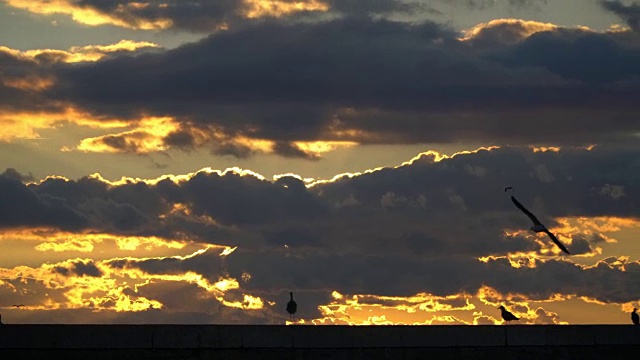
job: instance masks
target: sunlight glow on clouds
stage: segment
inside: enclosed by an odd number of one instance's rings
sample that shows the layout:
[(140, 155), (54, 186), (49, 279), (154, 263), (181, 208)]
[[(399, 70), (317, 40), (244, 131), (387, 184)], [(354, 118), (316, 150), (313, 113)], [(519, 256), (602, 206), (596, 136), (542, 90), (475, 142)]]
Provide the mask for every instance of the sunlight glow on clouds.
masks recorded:
[(7, 76), (2, 78), (2, 82), (4, 86), (9, 87), (36, 92), (44, 90), (50, 87), (55, 83), (52, 77), (40, 77), (33, 75), (25, 77), (12, 78)]
[(329, 10), (329, 5), (318, 0), (293, 1), (295, 2), (276, 0), (245, 0), (245, 4), (246, 8), (244, 16), (248, 18), (258, 18), (267, 16), (274, 17), (278, 17), (291, 14), (296, 12), (309, 11), (320, 11), (325, 12)]
[(467, 41), (475, 38), (485, 32), (489, 32), (494, 29), (502, 27), (507, 27), (512, 31), (506, 35), (504, 34), (499, 38), (507, 43), (520, 41), (538, 32), (554, 30), (558, 29), (557, 25), (550, 23), (544, 23), (536, 21), (529, 21), (517, 19), (495, 19), (485, 23), (480, 23), (469, 29), (463, 31), (463, 37), (459, 39), (462, 41)]
[(159, 118), (153, 117), (140, 120), (136, 125), (136, 129), (112, 135), (106, 135), (93, 138), (83, 139), (76, 149), (86, 152), (128, 153), (145, 154), (150, 152), (165, 151), (168, 147), (163, 143), (163, 138), (172, 132), (176, 131), (179, 125), (174, 122), (172, 118)]
[(145, 237), (143, 236), (123, 236), (106, 234), (86, 233), (75, 233), (59, 231), (53, 229), (41, 228), (32, 228), (30, 229), (6, 230), (0, 232), (0, 240), (17, 240), (35, 242), (40, 242), (34, 249), (38, 251), (48, 251), (61, 252), (70, 251), (91, 252), (94, 248), (94, 244), (106, 242), (114, 242), (119, 250), (128, 251), (134, 251), (140, 249), (144, 249), (149, 250), (154, 248), (163, 247), (174, 249), (181, 249), (185, 247), (185, 243), (172, 240), (164, 239), (154, 236)]
[[(541, 324), (568, 324), (559, 320), (559, 315), (552, 311), (546, 310), (541, 306), (544, 302), (530, 302), (525, 299), (510, 295), (503, 295), (491, 287), (483, 287), (474, 295), (467, 294), (453, 295), (444, 297), (431, 295), (423, 293), (408, 297), (392, 297), (369, 295), (355, 295), (347, 297), (335, 291), (333, 293), (334, 300), (331, 304), (319, 306), (323, 317), (310, 321), (317, 325), (341, 324), (348, 325), (433, 325), (458, 324), (463, 325), (482, 324), (503, 324), (503, 320), (499, 319), (499, 312), (495, 310), (498, 306), (507, 303), (521, 319), (520, 323)], [(556, 297), (554, 301), (564, 301), (565, 299)]]
[(38, 49), (23, 51), (12, 49), (4, 46), (0, 46), (0, 50), (18, 58), (31, 60), (37, 62), (59, 61), (68, 63), (89, 62), (94, 62), (100, 60), (110, 53), (125, 51), (132, 52), (146, 48), (158, 48), (159, 45), (151, 42), (127, 40), (123, 39), (116, 43), (108, 45), (97, 45), (75, 46), (66, 51), (65, 50), (45, 49)]
[[(83, 139), (76, 149), (85, 152), (147, 154), (157, 152), (163, 152), (173, 148), (196, 148), (210, 147), (216, 152), (220, 152), (232, 150), (236, 156), (242, 157), (257, 153), (274, 154), (278, 145), (274, 140), (260, 139), (238, 134), (230, 135), (212, 126), (206, 127), (197, 127), (182, 123), (171, 117), (146, 117), (139, 120), (131, 121), (130, 125), (134, 129), (118, 133)], [(319, 158), (322, 154), (344, 148), (356, 146), (356, 142), (340, 141), (298, 141), (288, 144), (291, 148), (295, 149), (310, 158)], [(188, 139), (186, 142), (176, 139)], [(70, 151), (69, 147), (64, 150)]]
[(296, 146), (302, 151), (308, 154), (312, 154), (316, 156), (320, 156), (321, 154), (333, 151), (339, 148), (344, 148), (353, 147), (359, 144), (355, 142), (325, 141), (316, 141), (314, 142), (294, 142), (295, 146)]
[[(211, 282), (201, 275), (190, 271), (168, 274), (148, 273), (141, 270), (124, 266), (113, 266), (113, 264), (124, 262), (126, 258), (101, 261), (95, 261), (88, 259), (72, 259), (52, 264), (45, 264), (37, 268), (21, 266), (10, 269), (0, 268), (0, 292), (4, 286), (16, 290), (18, 286), (23, 287), (25, 292), (40, 292), (39, 288), (44, 287), (51, 297), (37, 306), (29, 305), (29, 309), (44, 309), (48, 310), (70, 308), (90, 308), (96, 310), (113, 310), (119, 312), (132, 312), (163, 308), (163, 304), (159, 301), (147, 298), (139, 294), (140, 289), (155, 282), (192, 283), (205, 290), (212, 297), (226, 307), (248, 310), (258, 310), (264, 307), (263, 300), (259, 297), (244, 293), (241, 299), (227, 299), (225, 294), (240, 287), (238, 281), (233, 278), (220, 276), (216, 282)], [(207, 248), (183, 257), (177, 256), (173, 259), (187, 259), (203, 253)]]
[(129, 29), (142, 30), (165, 30), (173, 27), (181, 20), (172, 17), (175, 16), (180, 17), (180, 10), (200, 7), (203, 16), (210, 16), (212, 22), (218, 19), (218, 24), (212, 28), (224, 31), (228, 26), (223, 19), (236, 16), (251, 19), (267, 17), (281, 17), (300, 12), (311, 11), (325, 12), (329, 10), (329, 5), (319, 0), (288, 1), (284, 0), (245, 0), (218, 5), (201, 2), (166, 3), (150, 2), (115, 2), (109, 6), (98, 3), (94, 4), (88, 3), (80, 5), (72, 0), (6, 0), (7, 5), (34, 13), (43, 15), (62, 14), (70, 16), (77, 23), (92, 26), (110, 25)]
[(127, 17), (122, 15), (131, 15), (131, 10), (140, 9), (139, 3), (120, 4), (114, 13), (121, 16), (116, 16), (102, 12), (97, 9), (87, 6), (78, 6), (71, 0), (6, 0), (8, 5), (29, 11), (33, 13), (46, 15), (55, 14), (63, 14), (71, 16), (73, 20), (79, 23), (92, 26), (107, 25), (107, 24), (126, 28), (148, 30), (162, 30), (170, 27), (173, 22), (169, 19), (160, 18), (151, 20), (135, 17), (125, 20)]
[(5, 141), (10, 141), (22, 138), (40, 138), (39, 129), (49, 129), (58, 127), (68, 123), (74, 123), (83, 126), (95, 128), (112, 128), (125, 127), (129, 123), (115, 119), (98, 119), (88, 113), (83, 112), (72, 107), (61, 105), (62, 110), (58, 112), (0, 112), (0, 140)]
[[(292, 291), (297, 298), (297, 324), (393, 325), (451, 325), (504, 324), (497, 306), (503, 305), (521, 318), (519, 324), (628, 323), (628, 311), (640, 305), (640, 218), (638, 206), (638, 55), (637, 7), (626, 0), (597, 0), (570, 14), (567, 6), (546, 0), (436, 0), (0, 0), (9, 13), (0, 16), (22, 31), (0, 48), (0, 150), (0, 262), (0, 310), (7, 323), (114, 323), (291, 324), (284, 307)], [(511, 202), (507, 186), (572, 253), (563, 254), (545, 233), (532, 233), (530, 219)]]

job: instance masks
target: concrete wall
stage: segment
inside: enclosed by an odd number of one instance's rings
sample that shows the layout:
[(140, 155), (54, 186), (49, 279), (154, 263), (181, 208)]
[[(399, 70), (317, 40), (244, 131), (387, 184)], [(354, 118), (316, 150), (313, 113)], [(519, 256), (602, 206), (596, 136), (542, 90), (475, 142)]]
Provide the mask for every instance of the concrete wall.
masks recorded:
[(598, 359), (624, 356), (629, 350), (637, 355), (640, 350), (640, 326), (620, 325), (529, 326), (523, 325), (479, 326), (263, 326), (237, 325), (6, 325), (0, 325), (0, 359), (45, 359), (60, 356), (67, 359), (150, 359), (154, 358), (173, 359), (237, 359), (241, 358), (282, 359), (406, 359), (430, 357), (436, 359), (523, 359), (547, 357), (567, 359)]

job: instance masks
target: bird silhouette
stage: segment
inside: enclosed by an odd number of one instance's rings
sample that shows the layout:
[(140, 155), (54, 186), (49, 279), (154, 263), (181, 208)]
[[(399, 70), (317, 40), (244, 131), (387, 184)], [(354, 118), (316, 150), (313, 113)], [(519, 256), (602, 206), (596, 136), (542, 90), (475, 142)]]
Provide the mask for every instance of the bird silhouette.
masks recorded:
[(503, 319), (507, 323), (513, 320), (518, 320), (520, 319), (507, 310), (506, 309), (505, 307), (501, 305), (498, 309), (502, 310), (501, 311), (501, 315)]
[[(531, 219), (534, 225), (529, 229), (532, 231), (537, 233), (540, 232), (545, 232), (554, 243), (563, 251), (568, 254), (571, 254), (562, 243), (558, 240), (556, 236), (547, 229), (538, 219), (517, 200), (512, 194), (511, 199), (514, 204), (524, 213)], [(507, 187), (503, 190), (506, 192), (510, 189), (513, 193), (513, 187)]]
[(632, 313), (631, 314), (631, 319), (633, 324), (636, 325), (640, 325), (640, 318), (638, 314), (639, 313), (636, 313), (637, 308), (634, 308)]
[(287, 302), (286, 310), (290, 315), (290, 320), (294, 321), (295, 323), (295, 314), (297, 310), (297, 305), (293, 298), (293, 292), (290, 292), (290, 299), (288, 303)]
[(25, 305), (23, 304), (15, 304), (11, 306), (14, 307), (19, 308), (21, 307), (25, 307)]

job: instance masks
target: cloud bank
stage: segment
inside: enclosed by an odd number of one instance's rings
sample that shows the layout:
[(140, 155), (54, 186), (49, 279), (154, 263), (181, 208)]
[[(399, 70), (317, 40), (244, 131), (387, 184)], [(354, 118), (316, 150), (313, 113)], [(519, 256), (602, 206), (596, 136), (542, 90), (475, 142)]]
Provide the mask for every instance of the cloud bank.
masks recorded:
[[(603, 242), (616, 242), (604, 233), (615, 229), (640, 227), (639, 197), (637, 151), (599, 146), (590, 149), (578, 148), (547, 150), (513, 147), (486, 149), (446, 158), (427, 152), (400, 166), (306, 185), (293, 175), (271, 181), (249, 171), (229, 170), (224, 172), (207, 169), (192, 174), (148, 180), (125, 179), (114, 184), (96, 176), (73, 180), (56, 177), (24, 184), (12, 169), (0, 176), (1, 227), (8, 233), (27, 228), (67, 231), (68, 237), (89, 240), (88, 234), (165, 239), (206, 246), (189, 256), (157, 257), (127, 257), (99, 260), (79, 259), (37, 268), (3, 269), (3, 278), (18, 279), (27, 275), (41, 280), (32, 284), (56, 290), (61, 298), (81, 280), (101, 289), (79, 295), (76, 306), (112, 309), (147, 311), (186, 312), (214, 304), (219, 313), (206, 312), (210, 321), (266, 323), (284, 321), (278, 307), (290, 290), (299, 294), (302, 318), (319, 319), (330, 315), (322, 306), (340, 306), (334, 293), (395, 297), (405, 301), (418, 293), (441, 298), (454, 297), (480, 299), (488, 304), (511, 301), (511, 304), (575, 298), (620, 305), (637, 301), (639, 262), (611, 256), (589, 266), (573, 260), (601, 254)], [(502, 192), (505, 185), (513, 186), (520, 201), (532, 210), (568, 247), (573, 257), (564, 257), (546, 236), (528, 233), (529, 221)], [(531, 309), (531, 321), (548, 317), (545, 310)], [(177, 291), (196, 297), (180, 307)], [(109, 293), (101, 283), (107, 279), (121, 285)], [(89, 297), (94, 291), (105, 292), (102, 297)], [(49, 276), (62, 283), (52, 287)], [(489, 289), (496, 294), (489, 298), (483, 294)], [(222, 252), (213, 245), (229, 248)], [(133, 282), (124, 287), (125, 278)]]
[[(258, 153), (275, 153), (283, 156), (316, 159), (329, 148), (351, 144), (396, 144), (472, 142), (494, 144), (588, 145), (598, 143), (634, 143), (640, 131), (635, 120), (639, 53), (637, 34), (629, 31), (596, 32), (583, 28), (565, 28), (550, 24), (510, 19), (492, 21), (470, 29), (461, 35), (434, 23), (418, 24), (350, 17), (322, 22), (302, 23), (263, 22), (212, 36), (171, 50), (131, 51), (92, 62), (73, 63), (26, 58), (4, 50), (0, 67), (16, 78), (1, 88), (0, 113), (9, 118), (20, 108), (22, 118), (31, 118), (25, 128), (52, 126), (57, 118), (107, 128), (127, 126), (128, 130), (108, 133), (66, 148), (90, 152), (150, 153), (170, 149), (208, 149), (214, 153), (246, 157)], [(7, 141), (27, 131), (22, 126), (6, 135)]]

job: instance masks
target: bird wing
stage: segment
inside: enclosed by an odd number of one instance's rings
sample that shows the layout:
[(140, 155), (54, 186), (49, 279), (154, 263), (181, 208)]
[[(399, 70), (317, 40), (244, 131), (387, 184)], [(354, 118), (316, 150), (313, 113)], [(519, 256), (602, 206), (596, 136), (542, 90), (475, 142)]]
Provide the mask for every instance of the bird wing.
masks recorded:
[(503, 319), (507, 321), (514, 320), (520, 320), (515, 315), (507, 310), (503, 310), (503, 314), (502, 315)]
[(570, 253), (562, 243), (558, 240), (556, 236), (549, 231), (550, 230), (545, 229), (545, 232), (558, 247), (563, 251), (568, 254), (570, 254)]
[(513, 196), (511, 196), (511, 199), (515, 205), (531, 219), (534, 223), (535, 224), (541, 224), (539, 220), (529, 211)]

